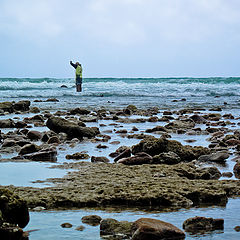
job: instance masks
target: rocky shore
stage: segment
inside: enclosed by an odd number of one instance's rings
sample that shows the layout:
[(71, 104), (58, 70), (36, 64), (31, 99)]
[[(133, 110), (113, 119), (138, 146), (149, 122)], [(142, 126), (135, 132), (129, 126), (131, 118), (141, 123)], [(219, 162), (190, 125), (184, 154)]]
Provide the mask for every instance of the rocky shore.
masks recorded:
[[(36, 107), (32, 107), (29, 101), (0, 103), (0, 128), (5, 131), (0, 134), (0, 154), (7, 154), (14, 153), (15, 156), (7, 159), (0, 157), (0, 161), (44, 161), (56, 163), (52, 168), (60, 168), (68, 170), (73, 170), (62, 178), (52, 178), (35, 182), (42, 183), (53, 183), (52, 187), (37, 188), (31, 187), (1, 186), (0, 191), (11, 191), (25, 201), (30, 209), (38, 208), (47, 209), (67, 209), (89, 207), (135, 207), (153, 209), (177, 209), (185, 207), (226, 205), (229, 197), (239, 197), (240, 187), (238, 177), (240, 173), (240, 163), (238, 162), (240, 147), (239, 119), (231, 114), (220, 114), (221, 109), (215, 108), (206, 113), (204, 109), (184, 109), (176, 111), (165, 111), (161, 112), (156, 108), (141, 110), (132, 105), (120, 110), (112, 110), (100, 109), (91, 111), (87, 109), (78, 108), (55, 112), (43, 111)], [(66, 159), (74, 159), (74, 162), (65, 162), (58, 163), (58, 154), (59, 150), (80, 144), (83, 142), (96, 144), (95, 148), (101, 153), (101, 149), (107, 149), (111, 145), (116, 146), (115, 151), (107, 155), (94, 156), (82, 151), (64, 155)], [(184, 145), (178, 141), (170, 139), (172, 134), (190, 136), (205, 136), (209, 142), (208, 147)], [(224, 175), (213, 163), (224, 164), (230, 156), (234, 156), (236, 163), (234, 169)], [(121, 144), (122, 138), (125, 142), (129, 139), (138, 139), (138, 143), (131, 146), (125, 146)], [(31, 117), (19, 117), (9, 118), (8, 114), (22, 115), (32, 113)], [(223, 175), (231, 178), (234, 173), (235, 179), (219, 180)], [(147, 123), (152, 124), (150, 128), (146, 128)], [(110, 140), (115, 136), (119, 137), (114, 141)], [(131, 130), (125, 128), (125, 126), (131, 126)], [(36, 130), (44, 127), (44, 131)], [(188, 139), (189, 144), (194, 140)]]

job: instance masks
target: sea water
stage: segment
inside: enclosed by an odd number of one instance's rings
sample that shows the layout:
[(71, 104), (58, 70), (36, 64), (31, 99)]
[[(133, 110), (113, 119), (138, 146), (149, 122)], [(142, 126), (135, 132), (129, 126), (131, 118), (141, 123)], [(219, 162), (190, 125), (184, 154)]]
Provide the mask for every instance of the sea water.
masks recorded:
[[(84, 107), (92, 110), (103, 108), (117, 108), (121, 109), (130, 104), (135, 104), (138, 108), (145, 109), (157, 106), (161, 110), (177, 110), (185, 108), (193, 108), (206, 109), (205, 113), (213, 107), (222, 107), (221, 114), (232, 113), (235, 117), (239, 117), (240, 103), (240, 93), (239, 88), (240, 78), (116, 78), (93, 78), (83, 79), (83, 93), (76, 93), (74, 79), (70, 78), (55, 79), (51, 78), (0, 78), (0, 102), (9, 101), (31, 100), (31, 106), (36, 106), (43, 110), (48, 110), (52, 112), (59, 110), (66, 110), (77, 107)], [(41, 230), (31, 233), (30, 240), (52, 239), (99, 239), (99, 227), (93, 227), (87, 226), (83, 232), (79, 232), (73, 229), (81, 223), (81, 217), (90, 214), (97, 214), (105, 218), (110, 217), (120, 220), (134, 221), (140, 217), (151, 217), (169, 222), (181, 228), (183, 221), (189, 217), (200, 216), (220, 218), (225, 218), (225, 229), (211, 234), (192, 236), (187, 234), (187, 239), (240, 239), (239, 234), (233, 230), (235, 225), (239, 225), (240, 220), (238, 216), (240, 199), (230, 199), (226, 207), (196, 208), (175, 212), (159, 213), (135, 211), (112, 212), (92, 210), (31, 212), (31, 220), (26, 230), (30, 230), (36, 228)], [(0, 184), (4, 185), (29, 186), (43, 187), (43, 185), (31, 182), (37, 180), (43, 180), (50, 177), (62, 177), (67, 171), (49, 168), (51, 164), (45, 163), (0, 163)], [(96, 149), (94, 143), (81, 143), (72, 148), (68, 148), (67, 152), (63, 150), (58, 150), (58, 164), (66, 161), (65, 155), (81, 150), (88, 150), (89, 155), (106, 156), (120, 146), (112, 145), (105, 149)], [(196, 140), (191, 145), (207, 146), (206, 136), (173, 135), (172, 138), (182, 142), (190, 138)], [(160, 124), (147, 122), (143, 124), (123, 124), (128, 131), (135, 125), (142, 131)], [(130, 146), (137, 143), (139, 139), (123, 139), (113, 133), (111, 141), (121, 140), (121, 144)], [(228, 162), (226, 166), (216, 166), (222, 171), (232, 171), (234, 162)], [(71, 229), (62, 229), (59, 224), (68, 221), (75, 226)], [(12, 114), (0, 117), (1, 119), (17, 117), (21, 119), (28, 116)], [(57, 98), (60, 102), (45, 102), (50, 98)], [(44, 131), (48, 129), (39, 127), (35, 130)], [(34, 102), (34, 100), (42, 100), (42, 102)], [(104, 119), (96, 124), (104, 123)], [(91, 127), (91, 122), (86, 124)], [(12, 157), (3, 155), (2, 157)]]

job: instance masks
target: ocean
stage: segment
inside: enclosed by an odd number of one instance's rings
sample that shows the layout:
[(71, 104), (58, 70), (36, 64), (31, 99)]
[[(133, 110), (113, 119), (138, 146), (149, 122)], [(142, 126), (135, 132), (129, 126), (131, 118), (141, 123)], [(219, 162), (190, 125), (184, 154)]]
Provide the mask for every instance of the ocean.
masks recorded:
[[(225, 112), (234, 114), (236, 124), (240, 109), (240, 78), (234, 77), (225, 78), (220, 77), (212, 78), (87, 78), (83, 79), (83, 92), (79, 93), (75, 91), (75, 83), (73, 78), (0, 78), (0, 102), (9, 101), (31, 100), (31, 106), (37, 106), (42, 110), (47, 110), (51, 112), (79, 107), (87, 108), (91, 110), (103, 108), (110, 109), (121, 109), (131, 104), (135, 105), (141, 109), (156, 107), (160, 109), (159, 117), (164, 110), (177, 110), (185, 108), (206, 109), (207, 111), (212, 108), (219, 107), (223, 110), (221, 114)], [(198, 216), (225, 218), (225, 230), (199, 235), (187, 235), (186, 239), (239, 239), (239, 234), (233, 229), (240, 221), (238, 214), (240, 207), (240, 199), (230, 199), (226, 207), (195, 208), (185, 209), (175, 212), (148, 212), (127, 210), (110, 212), (90, 209), (72, 211), (54, 211), (30, 212), (31, 220), (25, 230), (40, 229), (30, 234), (30, 240), (80, 239), (85, 240), (89, 239), (93, 240), (100, 239), (99, 232), (99, 227), (88, 227), (82, 232), (77, 231), (73, 228), (81, 224), (81, 217), (85, 215), (97, 214), (103, 217), (111, 217), (116, 219), (133, 221), (141, 217), (151, 217), (172, 223), (182, 229), (182, 222), (188, 218)], [(32, 162), (28, 163), (2, 162), (0, 166), (0, 185), (7, 185), (44, 187), (44, 184), (33, 183), (34, 181), (54, 177), (62, 177), (67, 171), (59, 169), (50, 169), (52, 163)], [(80, 151), (88, 151), (89, 155), (100, 156), (107, 156), (111, 152), (115, 151), (119, 146), (113, 145), (101, 150), (96, 149), (95, 143), (82, 143), (74, 147), (64, 150), (58, 149), (58, 164), (66, 163), (65, 155)], [(208, 146), (207, 136), (190, 136), (173, 134), (172, 138), (186, 144), (185, 140), (193, 138), (197, 141), (187, 144), (194, 145)], [(140, 139), (129, 139), (110, 134), (113, 141), (121, 141), (121, 145), (131, 146), (138, 143)], [(151, 128), (162, 123), (145, 122), (134, 125), (141, 131)], [(32, 114), (10, 114), (1, 116), (0, 119), (15, 118), (22, 119)], [(222, 171), (232, 171), (234, 162), (230, 160), (225, 166), (217, 166)], [(67, 221), (75, 226), (70, 229), (62, 229), (60, 224)], [(17, 154), (1, 154), (0, 158), (11, 158)], [(124, 123), (124, 128), (130, 131), (133, 125)], [(33, 127), (33, 129), (44, 131), (49, 130), (45, 127)], [(50, 98), (56, 98), (59, 102), (46, 102)], [(110, 125), (102, 120), (96, 124), (103, 124)], [(237, 124), (233, 126), (228, 127), (238, 128)], [(86, 126), (93, 126), (91, 122)]]
[[(195, 107), (206, 108), (218, 105), (221, 106), (225, 105), (225, 109), (238, 109), (240, 105), (239, 98), (240, 94), (239, 90), (240, 78), (235, 77), (227, 78), (213, 77), (215, 78), (89, 78), (83, 79), (83, 93), (76, 93), (74, 80), (73, 78), (0, 78), (0, 101), (16, 101), (26, 99), (31, 101), (38, 100), (45, 100), (48, 98), (57, 98), (60, 102), (56, 105), (58, 109), (66, 109), (78, 106), (93, 108), (99, 108), (103, 106), (110, 108), (122, 108), (129, 104), (133, 104), (141, 108), (155, 107), (156, 106), (162, 109), (175, 109), (187, 107)], [(54, 103), (34, 103), (45, 109), (54, 109)]]

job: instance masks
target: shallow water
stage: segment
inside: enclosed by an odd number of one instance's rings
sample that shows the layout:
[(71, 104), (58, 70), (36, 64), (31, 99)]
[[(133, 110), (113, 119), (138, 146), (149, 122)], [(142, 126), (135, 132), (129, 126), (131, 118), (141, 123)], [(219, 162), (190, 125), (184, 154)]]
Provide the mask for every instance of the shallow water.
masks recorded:
[[(239, 225), (240, 219), (238, 213), (240, 210), (240, 199), (230, 199), (226, 207), (200, 208), (183, 209), (176, 212), (160, 212), (127, 211), (116, 211), (112, 210), (111, 212), (107, 211), (91, 210), (58, 211), (32, 212), (30, 213), (31, 217), (31, 221), (25, 230), (38, 229), (40, 230), (30, 234), (30, 240), (39, 240), (46, 239), (51, 240), (55, 239), (64, 240), (68, 239), (77, 240), (81, 239), (84, 240), (101, 240), (99, 226), (93, 227), (82, 223), (81, 219), (83, 216), (95, 214), (100, 216), (103, 218), (113, 218), (119, 221), (134, 221), (142, 217), (146, 217), (153, 218), (168, 222), (182, 229), (182, 223), (187, 219), (191, 217), (199, 216), (217, 218), (224, 218), (224, 230), (220, 230), (202, 235), (193, 235), (187, 234), (186, 240), (195, 239), (230, 240), (239, 239), (239, 233), (234, 230), (235, 226)], [(73, 227), (69, 229), (63, 228), (59, 225), (66, 222), (72, 223)], [(86, 228), (82, 231), (75, 230), (76, 226), (84, 225)]]

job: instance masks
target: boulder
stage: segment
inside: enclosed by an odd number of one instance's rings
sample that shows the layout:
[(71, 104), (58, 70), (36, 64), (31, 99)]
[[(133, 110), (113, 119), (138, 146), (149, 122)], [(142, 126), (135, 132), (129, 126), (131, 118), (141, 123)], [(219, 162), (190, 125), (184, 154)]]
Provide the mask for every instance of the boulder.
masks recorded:
[(76, 109), (71, 109), (70, 112), (71, 115), (77, 115), (75, 114), (86, 115), (90, 113), (90, 111), (89, 110), (82, 108), (74, 108)]
[(114, 219), (110, 218), (106, 219), (103, 219), (100, 223), (100, 235), (103, 236), (105, 235), (116, 236), (120, 235), (122, 237), (119, 239), (129, 239), (131, 236), (131, 230), (132, 224), (131, 222), (123, 221), (118, 221)]
[(23, 121), (19, 121), (15, 123), (15, 127), (18, 128), (23, 128), (27, 127), (27, 123), (26, 123)]
[(190, 129), (195, 127), (195, 122), (191, 119), (188, 119), (184, 120), (176, 120), (171, 122), (164, 126), (168, 129)]
[(57, 160), (57, 153), (56, 149), (52, 148), (48, 149), (41, 150), (37, 152), (31, 154), (27, 154), (23, 155), (23, 158), (28, 159), (34, 161), (45, 161), (56, 162)]
[(28, 111), (31, 103), (29, 103), (31, 102), (27, 100), (25, 101), (20, 101), (16, 103), (13, 104), (13, 107), (14, 111)]
[(105, 157), (98, 157), (92, 156), (91, 158), (91, 162), (102, 162), (106, 163), (109, 162), (109, 159)]
[(194, 121), (194, 122), (200, 124), (208, 122), (207, 121), (204, 117), (197, 115), (199, 114), (195, 114), (189, 117)]
[(45, 101), (47, 102), (59, 102), (59, 100), (55, 98), (50, 98)]
[(95, 226), (99, 225), (102, 219), (100, 216), (96, 215), (90, 215), (82, 217), (82, 219), (81, 219), (83, 223), (93, 226)]
[(31, 107), (30, 110), (31, 113), (39, 113), (40, 111), (41, 110), (37, 107)]
[(156, 132), (160, 132), (158, 131), (163, 132), (167, 132), (167, 129), (165, 127), (161, 126), (157, 126), (151, 129), (147, 129), (145, 132), (149, 133)]
[(91, 157), (87, 154), (82, 152), (79, 152), (75, 153), (71, 155), (66, 155), (66, 159), (76, 159), (74, 160), (87, 159)]
[(12, 147), (12, 146), (16, 145), (16, 141), (14, 140), (9, 139), (5, 139), (2, 145), (2, 148), (8, 147)]
[(19, 153), (21, 155), (32, 153), (36, 152), (40, 150), (40, 147), (35, 144), (24, 144)]
[(130, 148), (126, 146), (123, 146), (119, 147), (116, 151), (109, 154), (109, 156), (114, 158), (115, 157), (116, 157), (120, 154), (124, 152), (124, 151), (129, 149)]
[(61, 142), (57, 136), (53, 136), (49, 138), (47, 142), (49, 144), (55, 143), (60, 144)]
[(28, 223), (30, 218), (29, 215), (28, 208), (26, 202), (8, 190), (0, 187), (0, 213), (2, 220), (0, 224), (1, 228), (3, 223), (8, 223), (12, 224), (17, 225), (21, 228), (24, 228)]
[(164, 152), (158, 155), (155, 155), (153, 158), (153, 163), (158, 164), (176, 164), (180, 162), (181, 160), (181, 158), (175, 153), (170, 151), (168, 152)]
[(222, 230), (224, 227), (224, 219), (216, 219), (203, 217), (195, 216), (197, 217), (190, 218), (184, 221), (183, 225), (183, 229), (187, 232), (195, 233), (200, 232), (207, 231)]
[(151, 164), (153, 160), (152, 158), (153, 157), (148, 154), (144, 152), (138, 152), (140, 153), (136, 153), (134, 156), (126, 158), (123, 158), (117, 161), (117, 163), (121, 163), (127, 165), (136, 165), (147, 164)]
[(132, 230), (131, 228), (132, 234), (132, 240), (136, 240), (165, 239), (174, 239), (176, 240), (185, 239), (185, 233), (181, 230), (175, 226), (169, 223), (160, 220), (148, 218), (140, 218), (132, 224)]
[(129, 148), (127, 149), (118, 155), (114, 160), (114, 162), (116, 162), (121, 159), (124, 158), (130, 157), (131, 155), (131, 149)]
[(65, 119), (59, 117), (55, 117), (53, 116), (48, 119), (46, 124), (49, 129), (57, 133), (63, 132), (67, 134), (69, 138), (74, 138), (83, 139), (81, 138), (86, 137), (90, 138), (95, 137), (98, 133), (99, 135), (99, 129), (95, 127), (92, 128), (88, 127), (82, 127), (77, 124), (78, 123), (71, 122)]
[(0, 128), (14, 128), (15, 126), (15, 124), (13, 120), (11, 119), (7, 119), (3, 120), (0, 120)]
[(32, 130), (33, 131), (29, 131), (26, 136), (31, 140), (37, 140), (35, 141), (40, 140), (41, 140), (42, 136), (42, 133), (38, 131)]
[(13, 106), (12, 102), (0, 102), (0, 110), (4, 110), (2, 111), (11, 113), (15, 110), (13, 110)]
[(228, 157), (229, 159), (229, 154), (225, 152), (216, 152), (218, 153), (214, 153), (207, 155), (203, 155), (198, 158), (199, 161), (204, 161), (219, 162), (225, 162)]

